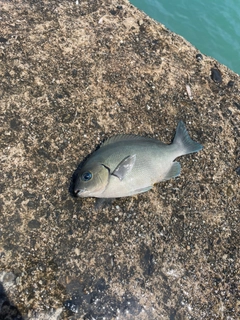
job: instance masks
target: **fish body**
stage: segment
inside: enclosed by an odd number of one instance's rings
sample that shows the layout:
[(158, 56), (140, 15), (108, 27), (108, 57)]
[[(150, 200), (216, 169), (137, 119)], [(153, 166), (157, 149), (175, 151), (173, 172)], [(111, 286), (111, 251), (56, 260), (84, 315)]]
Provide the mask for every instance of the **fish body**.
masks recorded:
[(84, 197), (109, 198), (116, 198), (130, 196), (150, 190), (155, 183), (179, 176), (181, 167), (179, 162), (173, 162), (178, 157), (187, 154), (196, 152), (202, 149), (202, 145), (194, 141), (189, 136), (184, 123), (180, 121), (177, 127), (175, 137), (172, 144), (168, 145), (163, 143), (156, 139), (131, 135), (121, 135), (113, 137), (103, 143), (101, 147), (88, 158), (78, 173), (75, 184), (74, 191), (77, 196)]

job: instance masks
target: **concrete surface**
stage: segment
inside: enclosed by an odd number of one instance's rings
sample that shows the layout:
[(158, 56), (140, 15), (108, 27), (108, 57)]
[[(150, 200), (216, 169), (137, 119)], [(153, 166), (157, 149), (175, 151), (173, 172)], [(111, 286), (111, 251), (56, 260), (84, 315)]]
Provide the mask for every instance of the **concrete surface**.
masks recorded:
[[(239, 180), (240, 152), (240, 95), (239, 76), (209, 57), (203, 56), (203, 60), (197, 61), (198, 50), (182, 38), (149, 18), (126, 1), (93, 0), (83, 1), (31, 1), (0, 1), (0, 120), (1, 124), (0, 239), (1, 318), (6, 319), (5, 309), (16, 310), (9, 317), (16, 319), (179, 319), (221, 319), (236, 320), (240, 318), (240, 274)], [(71, 196), (71, 178), (79, 163), (105, 139), (117, 133), (130, 133), (159, 138), (162, 142), (171, 143), (177, 123), (181, 119), (185, 122), (192, 138), (203, 144), (204, 148), (201, 152), (179, 158), (183, 169), (179, 178), (156, 185), (153, 190), (139, 196), (119, 199), (99, 212), (94, 211), (94, 199), (79, 199)], [(211, 68), (220, 70), (222, 82), (212, 81)], [(190, 85), (192, 98), (187, 93), (186, 84)]]

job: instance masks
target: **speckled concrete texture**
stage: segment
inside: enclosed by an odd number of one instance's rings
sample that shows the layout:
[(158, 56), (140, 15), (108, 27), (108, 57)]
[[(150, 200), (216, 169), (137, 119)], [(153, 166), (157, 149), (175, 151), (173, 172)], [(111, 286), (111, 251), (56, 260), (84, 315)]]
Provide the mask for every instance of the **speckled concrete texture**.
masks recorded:
[[(126, 1), (95, 0), (79, 1), (28, 1), (1, 1), (0, 20), (0, 148), (1, 165), (0, 196), (0, 279), (3, 287), (0, 299), (6, 298), (16, 311), (15, 316), (31, 319), (157, 319), (181, 320), (220, 319), (236, 320), (240, 318), (240, 254), (239, 250), (240, 236), (239, 178), (240, 168), (240, 93), (239, 76), (214, 60), (203, 55), (203, 60), (196, 60), (197, 49), (182, 38), (149, 18)], [(171, 143), (177, 123), (181, 119), (186, 123), (190, 136), (205, 146), (201, 152), (179, 158), (182, 168), (180, 177), (156, 185), (152, 191), (133, 197), (119, 199), (97, 213), (94, 209), (94, 199), (78, 199), (71, 195), (71, 178), (79, 163), (105, 139), (115, 134), (130, 133), (159, 138), (162, 142)], [(220, 71), (222, 81), (212, 77), (212, 68)], [(187, 93), (186, 84), (191, 88), (191, 94)]]

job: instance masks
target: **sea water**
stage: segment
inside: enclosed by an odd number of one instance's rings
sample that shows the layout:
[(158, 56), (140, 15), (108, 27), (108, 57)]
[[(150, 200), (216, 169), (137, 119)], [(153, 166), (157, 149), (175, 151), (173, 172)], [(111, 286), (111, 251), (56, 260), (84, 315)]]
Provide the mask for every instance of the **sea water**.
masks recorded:
[(143, 11), (151, 17), (165, 25), (170, 30), (182, 36), (203, 53), (214, 58), (240, 75), (240, 0), (153, 0), (130, 0), (131, 3)]

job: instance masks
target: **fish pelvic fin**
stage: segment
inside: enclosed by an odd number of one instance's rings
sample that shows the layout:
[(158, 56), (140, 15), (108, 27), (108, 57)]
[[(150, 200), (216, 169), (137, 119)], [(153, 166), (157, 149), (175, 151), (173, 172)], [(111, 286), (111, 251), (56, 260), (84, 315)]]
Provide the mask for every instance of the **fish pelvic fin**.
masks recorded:
[(200, 151), (203, 147), (201, 144), (192, 140), (188, 133), (185, 125), (183, 121), (179, 121), (178, 125), (177, 126), (176, 133), (174, 138), (173, 143), (178, 149), (181, 153), (181, 155), (183, 155), (193, 153)]

